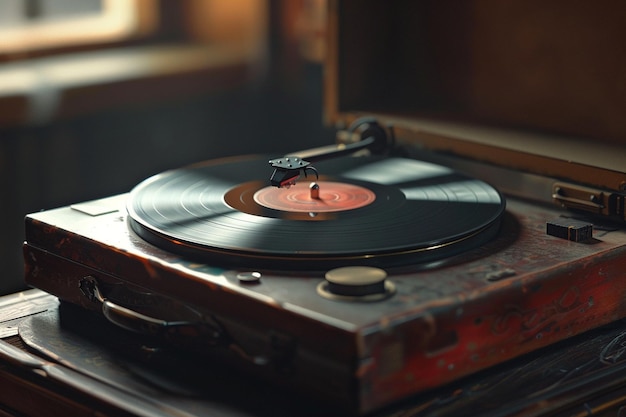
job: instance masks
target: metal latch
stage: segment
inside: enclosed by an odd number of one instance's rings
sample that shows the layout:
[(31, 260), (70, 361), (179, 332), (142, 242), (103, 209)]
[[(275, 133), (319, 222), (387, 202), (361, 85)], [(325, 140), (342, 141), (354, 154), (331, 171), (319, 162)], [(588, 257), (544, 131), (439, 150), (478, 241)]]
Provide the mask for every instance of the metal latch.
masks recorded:
[(624, 212), (624, 207), (625, 195), (616, 192), (573, 184), (560, 182), (553, 183), (552, 193), (552, 197), (555, 202), (565, 208), (584, 211), (609, 217), (616, 217), (622, 220), (626, 220), (626, 216)]

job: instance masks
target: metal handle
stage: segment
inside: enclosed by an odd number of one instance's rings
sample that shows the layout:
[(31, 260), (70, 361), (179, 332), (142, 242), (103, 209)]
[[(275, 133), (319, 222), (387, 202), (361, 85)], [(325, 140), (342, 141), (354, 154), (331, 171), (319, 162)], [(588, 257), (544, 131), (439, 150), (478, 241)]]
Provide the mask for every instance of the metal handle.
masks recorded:
[(149, 316), (119, 305), (106, 298), (101, 292), (96, 278), (92, 276), (87, 276), (80, 280), (79, 286), (83, 294), (88, 297), (91, 301), (100, 303), (104, 317), (112, 323), (132, 332), (163, 339), (175, 347), (202, 352), (208, 347), (226, 347), (248, 361), (260, 365), (265, 365), (268, 361), (266, 357), (250, 355), (230, 338), (227, 333), (216, 321), (214, 325), (204, 322), (180, 321), (170, 321)]

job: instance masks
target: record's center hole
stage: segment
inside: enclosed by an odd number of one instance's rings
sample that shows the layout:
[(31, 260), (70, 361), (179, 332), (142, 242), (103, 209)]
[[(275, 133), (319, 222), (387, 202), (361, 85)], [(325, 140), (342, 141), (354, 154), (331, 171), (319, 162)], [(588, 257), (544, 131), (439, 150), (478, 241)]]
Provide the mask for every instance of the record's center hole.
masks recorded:
[(316, 183), (318, 187), (313, 192), (309, 183), (301, 182), (289, 188), (278, 188), (271, 186), (260, 189), (254, 194), (253, 198), (256, 203), (267, 208), (290, 212), (310, 212), (319, 213), (351, 210), (369, 205), (376, 199), (375, 193), (369, 189), (356, 185), (347, 183), (326, 181), (320, 181)]

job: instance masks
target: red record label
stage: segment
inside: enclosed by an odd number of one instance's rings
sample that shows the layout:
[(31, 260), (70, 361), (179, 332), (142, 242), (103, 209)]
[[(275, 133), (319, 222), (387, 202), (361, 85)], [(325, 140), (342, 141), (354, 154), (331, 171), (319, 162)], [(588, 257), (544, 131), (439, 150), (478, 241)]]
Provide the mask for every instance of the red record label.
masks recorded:
[(256, 203), (267, 208), (288, 212), (298, 212), (319, 213), (351, 210), (369, 205), (376, 199), (376, 195), (372, 191), (360, 186), (348, 183), (324, 181), (317, 183), (299, 183), (287, 189), (268, 186), (257, 191), (253, 198)]

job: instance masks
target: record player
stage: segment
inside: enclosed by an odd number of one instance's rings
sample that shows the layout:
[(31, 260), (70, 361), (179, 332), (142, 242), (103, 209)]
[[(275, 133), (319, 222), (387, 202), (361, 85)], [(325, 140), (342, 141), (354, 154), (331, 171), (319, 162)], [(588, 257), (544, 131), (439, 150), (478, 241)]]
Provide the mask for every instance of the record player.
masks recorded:
[[(569, 12), (562, 20), (551, 20), (561, 12), (552, 6), (537, 10), (521, 2), (505, 7), (469, 2), (451, 11), (443, 2), (404, 2), (398, 6), (377, 2), (330, 2), (325, 120), (339, 127), (338, 144), (288, 155), (254, 155), (207, 161), (161, 173), (140, 183), (130, 193), (27, 215), (25, 251), (26, 283), (104, 316), (119, 326), (159, 340), (184, 354), (202, 355), (287, 390), (300, 391), (354, 413), (364, 414), (626, 316), (625, 131), (619, 110), (605, 110), (608, 103), (624, 111), (626, 103), (610, 89), (625, 84), (623, 68), (606, 70), (626, 39), (621, 23), (624, 10), (597, 10), (581, 3), (567, 4)], [(573, 79), (581, 81), (577, 94), (563, 94)], [(606, 35), (616, 42), (597, 48)], [(563, 75), (563, 67), (585, 68)], [(590, 102), (583, 113), (575, 106)], [(558, 30), (569, 27), (567, 38)], [(517, 50), (507, 43), (518, 40)]]

